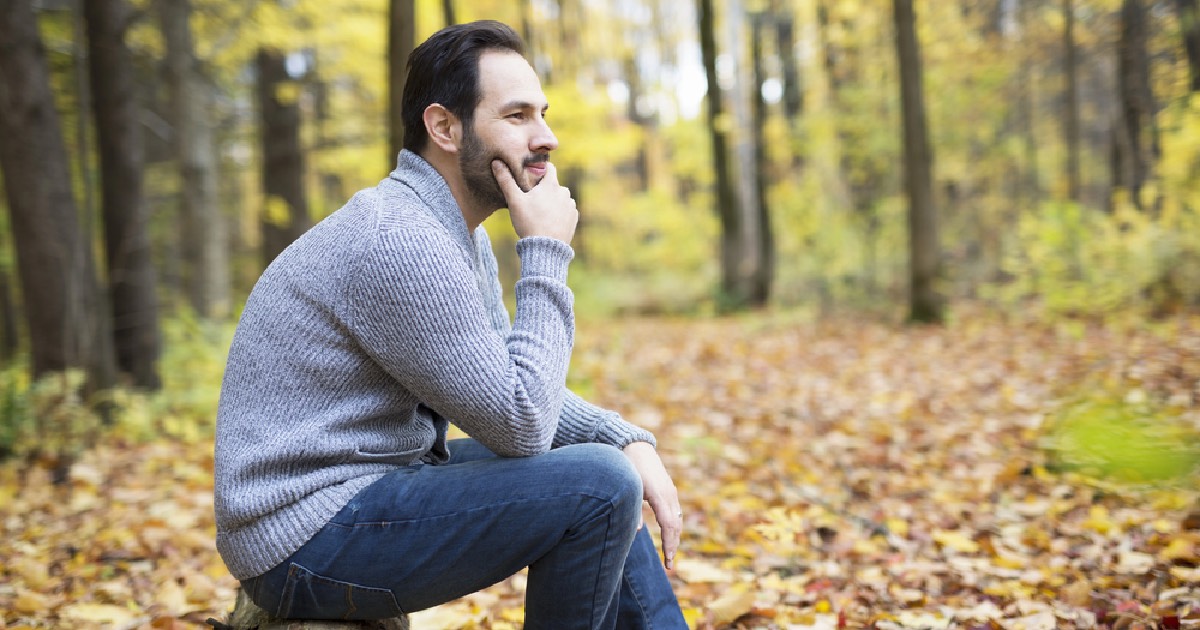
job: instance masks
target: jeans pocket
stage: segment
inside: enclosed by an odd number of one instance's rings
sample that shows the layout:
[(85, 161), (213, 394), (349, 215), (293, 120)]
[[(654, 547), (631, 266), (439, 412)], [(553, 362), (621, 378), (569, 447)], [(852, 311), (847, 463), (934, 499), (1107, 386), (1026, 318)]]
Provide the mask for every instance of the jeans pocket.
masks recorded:
[(279, 606), (279, 613), (282, 618), (304, 619), (370, 620), (392, 618), (403, 614), (392, 592), (388, 589), (369, 587), (333, 579), (313, 573), (299, 564), (291, 563)]

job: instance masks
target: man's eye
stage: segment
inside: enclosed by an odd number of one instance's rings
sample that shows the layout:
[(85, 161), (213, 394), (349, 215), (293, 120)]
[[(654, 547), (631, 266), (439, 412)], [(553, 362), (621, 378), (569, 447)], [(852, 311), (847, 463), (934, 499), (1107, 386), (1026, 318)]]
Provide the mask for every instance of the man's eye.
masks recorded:
[(507, 116), (507, 118), (518, 120), (522, 120), (525, 118), (525, 114), (522, 112), (515, 112), (517, 113), (512, 113)]

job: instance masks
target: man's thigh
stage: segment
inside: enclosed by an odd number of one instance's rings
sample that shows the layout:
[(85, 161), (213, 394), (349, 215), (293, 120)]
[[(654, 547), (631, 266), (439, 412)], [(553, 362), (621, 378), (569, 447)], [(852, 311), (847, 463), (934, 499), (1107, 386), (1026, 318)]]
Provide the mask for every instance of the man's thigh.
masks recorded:
[(401, 608), (410, 612), (449, 601), (499, 582), (539, 559), (557, 545), (573, 525), (606, 508), (614, 495), (641, 481), (618, 448), (593, 444), (568, 446), (529, 458), (499, 458), (474, 442), (451, 446), (452, 464), (415, 466), (392, 472), (357, 495), (316, 537), (291, 559), (311, 573), (334, 580), (393, 591)]

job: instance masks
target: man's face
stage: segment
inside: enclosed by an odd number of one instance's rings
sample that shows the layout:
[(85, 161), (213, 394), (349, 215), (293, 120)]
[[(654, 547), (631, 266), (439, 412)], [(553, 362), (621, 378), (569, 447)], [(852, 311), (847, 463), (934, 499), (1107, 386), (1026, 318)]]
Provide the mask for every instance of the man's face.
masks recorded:
[(558, 147), (557, 140), (546, 123), (545, 114), (548, 104), (536, 74), (524, 58), (514, 52), (485, 52), (479, 59), (479, 75), (481, 100), (475, 110), (472, 124), (464, 127), (459, 162), (468, 189), (477, 202), (490, 210), (506, 207), (507, 203), (492, 172), (491, 161), (499, 158), (506, 164), (520, 188), (527, 192), (545, 176), (549, 152)]

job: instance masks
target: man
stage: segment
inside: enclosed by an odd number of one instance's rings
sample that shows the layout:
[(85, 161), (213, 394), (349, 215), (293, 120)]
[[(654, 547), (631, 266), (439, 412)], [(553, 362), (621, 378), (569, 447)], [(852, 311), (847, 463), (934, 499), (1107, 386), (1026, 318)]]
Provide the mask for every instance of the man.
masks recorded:
[[(528, 566), (525, 628), (686, 628), (663, 565), (671, 569), (683, 524), (677, 493), (654, 447), (653, 435), (567, 392), (565, 381), (573, 338), (573, 297), (565, 282), (578, 213), (568, 190), (559, 185), (549, 155), (558, 144), (545, 119), (548, 104), (518, 36), (506, 25), (489, 21), (448, 27), (413, 51), (403, 98), (405, 145), (394, 173), (304, 234), (268, 267), (249, 297), (230, 350), (218, 414), (216, 473), (217, 550), (252, 600), (274, 615), (295, 618), (379, 619), (431, 607), (487, 587)], [(509, 207), (521, 264), (512, 324), (503, 305), (494, 255), (480, 223), (500, 207)], [(661, 528), (664, 560), (660, 561), (641, 517), (642, 499), (648, 501)], [(446, 441), (449, 422), (463, 429), (472, 439)]]

